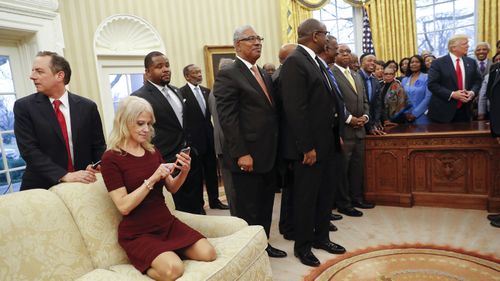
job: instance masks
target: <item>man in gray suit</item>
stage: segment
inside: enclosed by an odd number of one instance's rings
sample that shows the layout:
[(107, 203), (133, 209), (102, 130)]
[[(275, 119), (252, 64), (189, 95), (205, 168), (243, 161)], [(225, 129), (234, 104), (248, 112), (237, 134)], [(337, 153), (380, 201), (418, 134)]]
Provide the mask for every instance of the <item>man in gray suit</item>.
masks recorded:
[[(231, 216), (236, 216), (235, 201), (235, 194), (232, 181), (231, 173), (228, 168), (224, 166), (223, 161), (223, 151), (222, 147), (224, 142), (224, 136), (220, 124), (218, 116), (215, 98), (212, 92), (208, 95), (208, 105), (209, 109), (212, 114), (212, 119), (214, 127), (214, 147), (223, 181), (224, 189), (228, 203)], [(218, 69), (221, 70), (233, 63), (233, 60), (228, 58), (222, 58), (219, 63)]]
[(337, 193), (336, 200), (338, 211), (343, 214), (357, 217), (362, 216), (362, 212), (354, 208), (360, 206), (363, 202), (364, 148), (365, 131), (364, 126), (369, 121), (369, 103), (365, 91), (363, 81), (359, 74), (349, 69), (349, 65), (351, 61), (351, 51), (348, 45), (344, 44), (340, 44), (338, 50), (338, 54), (335, 65), (332, 69), (333, 74), (343, 95), (345, 106), (347, 110), (343, 137), (344, 143), (342, 153), (343, 159), (344, 179), (338, 188)]

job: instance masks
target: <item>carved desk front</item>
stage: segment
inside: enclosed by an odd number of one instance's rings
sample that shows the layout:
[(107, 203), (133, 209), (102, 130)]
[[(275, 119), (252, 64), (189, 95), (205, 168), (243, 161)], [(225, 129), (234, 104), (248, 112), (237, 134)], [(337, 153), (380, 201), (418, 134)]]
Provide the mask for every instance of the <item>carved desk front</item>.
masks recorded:
[(375, 136), (371, 135), (366, 137), (365, 182), (365, 196), (367, 200), (382, 204), (409, 207), (415, 205), (435, 206), (459, 208), (486, 209), (493, 211), (500, 211), (500, 146), (495, 139), (491, 137), (488, 123), (483, 121), (468, 123), (415, 125), (409, 124), (399, 125), (388, 130), (388, 134), (383, 136)]

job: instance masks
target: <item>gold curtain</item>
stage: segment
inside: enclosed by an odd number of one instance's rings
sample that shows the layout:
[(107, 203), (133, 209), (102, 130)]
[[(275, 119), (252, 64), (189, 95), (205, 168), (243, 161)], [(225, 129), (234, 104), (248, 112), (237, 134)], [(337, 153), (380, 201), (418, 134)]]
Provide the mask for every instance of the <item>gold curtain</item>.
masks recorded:
[[(500, 7), (500, 0), (479, 0), (479, 9), (477, 14), (478, 18), (478, 34), (477, 38), (478, 42), (483, 41), (490, 43), (492, 50), (491, 55), (494, 55), (496, 52), (496, 44), (497, 40), (500, 40), (500, 27), (499, 29), (500, 21), (500, 15), (499, 11)], [(471, 48), (475, 48), (475, 46), (471, 46)]]
[[(372, 0), (367, 9), (369, 17), (375, 51), (377, 59), (386, 61), (390, 59), (395, 59), (398, 63), (401, 58), (410, 56), (417, 53), (416, 42), (416, 29), (415, 0)], [(482, 0), (487, 2), (490, 0)]]
[(312, 11), (307, 9), (302, 6), (295, 0), (280, 0), (281, 28), (282, 39), (282, 43), (297, 43), (297, 28), (300, 23), (305, 20), (312, 17)]

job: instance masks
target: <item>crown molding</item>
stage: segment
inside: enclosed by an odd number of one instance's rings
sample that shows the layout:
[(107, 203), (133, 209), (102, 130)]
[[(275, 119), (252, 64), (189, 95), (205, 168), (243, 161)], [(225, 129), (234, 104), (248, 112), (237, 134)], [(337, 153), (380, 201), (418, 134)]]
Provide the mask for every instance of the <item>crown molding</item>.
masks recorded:
[(59, 7), (59, 0), (0, 0), (0, 11), (12, 14), (16, 14), (34, 17), (48, 18), (52, 18), (58, 15), (57, 11)]

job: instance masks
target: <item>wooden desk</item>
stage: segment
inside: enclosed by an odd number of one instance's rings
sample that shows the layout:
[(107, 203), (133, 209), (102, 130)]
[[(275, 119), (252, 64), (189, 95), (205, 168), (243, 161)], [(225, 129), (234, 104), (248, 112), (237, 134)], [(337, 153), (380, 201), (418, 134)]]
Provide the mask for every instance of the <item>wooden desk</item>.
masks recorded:
[(488, 123), (481, 121), (468, 123), (414, 125), (410, 124), (400, 125), (387, 130), (388, 134), (383, 136), (375, 136), (371, 135), (366, 137), (365, 182), (365, 196), (367, 201), (371, 201), (383, 205), (392, 205), (410, 207), (414, 205), (436, 206), (458, 208), (486, 209), (492, 212), (500, 212), (500, 145), (491, 137)]

